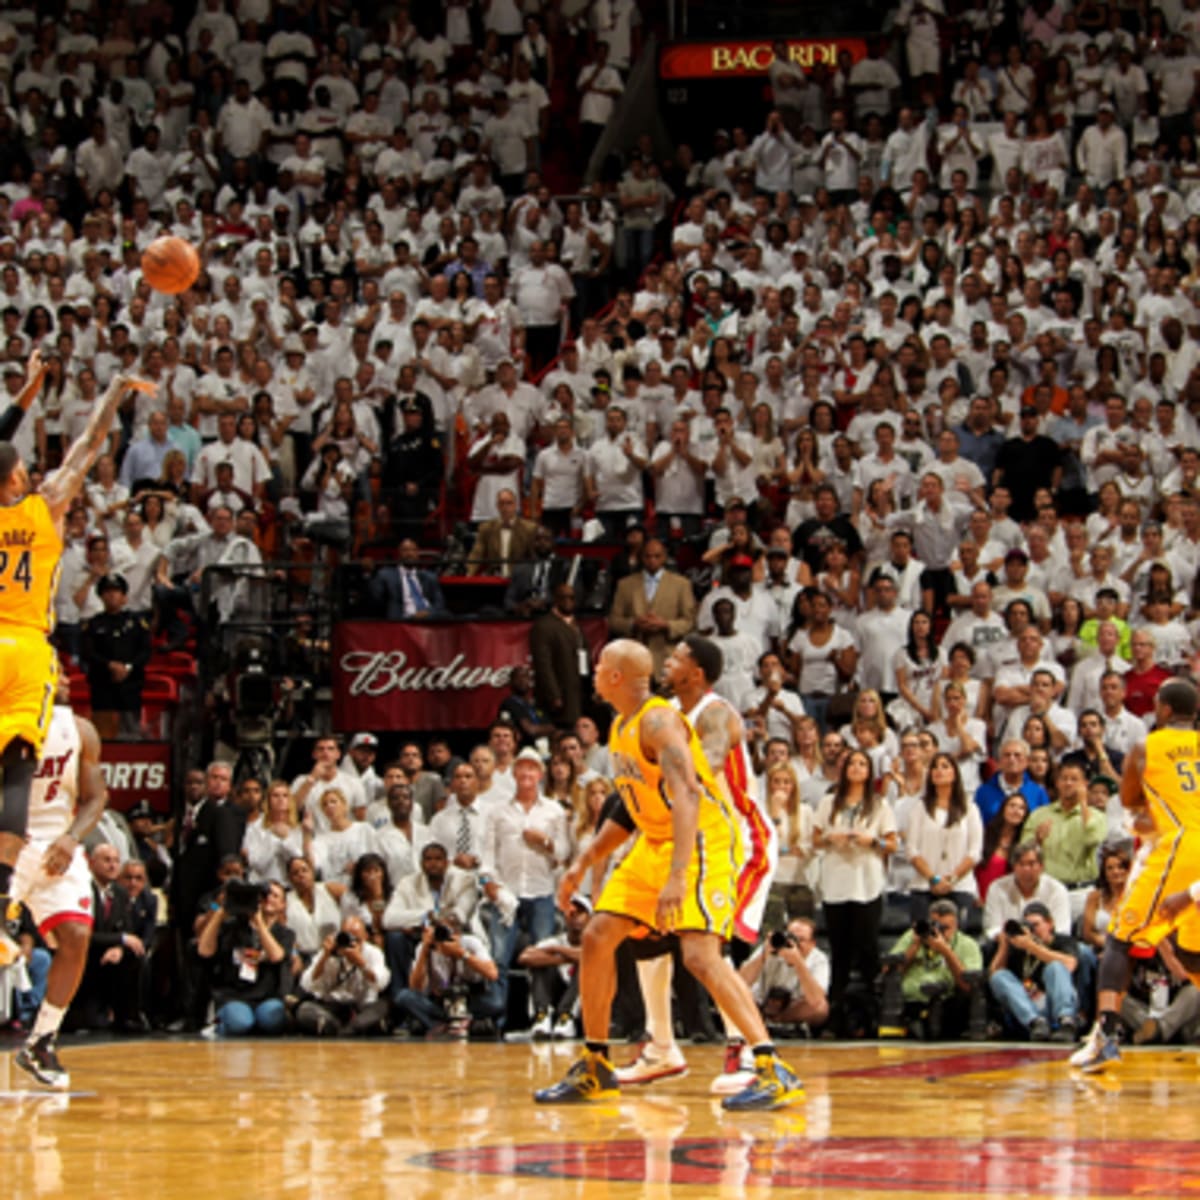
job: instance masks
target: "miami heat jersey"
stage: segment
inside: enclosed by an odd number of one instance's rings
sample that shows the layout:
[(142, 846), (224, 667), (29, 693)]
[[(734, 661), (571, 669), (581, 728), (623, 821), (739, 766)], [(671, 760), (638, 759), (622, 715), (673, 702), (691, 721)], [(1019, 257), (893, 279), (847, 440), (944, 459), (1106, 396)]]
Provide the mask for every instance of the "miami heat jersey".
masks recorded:
[(68, 705), (55, 705), (52, 714), (49, 729), (31, 791), (28, 824), (28, 834), (34, 840), (52, 842), (68, 829), (74, 817), (77, 799), (81, 742), (74, 714)]

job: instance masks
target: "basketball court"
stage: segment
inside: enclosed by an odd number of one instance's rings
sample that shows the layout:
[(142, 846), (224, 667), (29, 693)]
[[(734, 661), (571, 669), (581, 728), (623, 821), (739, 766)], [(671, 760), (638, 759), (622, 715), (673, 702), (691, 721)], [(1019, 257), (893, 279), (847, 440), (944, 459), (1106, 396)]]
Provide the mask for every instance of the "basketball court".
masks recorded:
[(761, 1197), (773, 1192), (828, 1198), (962, 1196), (1178, 1196), (1200, 1192), (1200, 1145), (1196, 1140), (1194, 1051), (1133, 1050), (1109, 1076), (1089, 1079), (1069, 1072), (1059, 1050), (954, 1045), (941, 1047), (789, 1045), (785, 1054), (807, 1081), (808, 1104), (776, 1113), (729, 1116), (707, 1092), (722, 1057), (719, 1046), (688, 1047), (691, 1075), (627, 1093), (616, 1103), (577, 1108), (537, 1108), (529, 1093), (558, 1077), (572, 1059), (575, 1046), (270, 1041), (224, 1042), (146, 1041), (101, 1044), (67, 1038), (61, 1049), (74, 1089), (63, 1095), (34, 1091), (6, 1057), (0, 1067), (0, 1096), (10, 1132), (4, 1172), (7, 1197), (103, 1196), (110, 1200), (187, 1197), (378, 1196), (449, 1200), (671, 1197)]

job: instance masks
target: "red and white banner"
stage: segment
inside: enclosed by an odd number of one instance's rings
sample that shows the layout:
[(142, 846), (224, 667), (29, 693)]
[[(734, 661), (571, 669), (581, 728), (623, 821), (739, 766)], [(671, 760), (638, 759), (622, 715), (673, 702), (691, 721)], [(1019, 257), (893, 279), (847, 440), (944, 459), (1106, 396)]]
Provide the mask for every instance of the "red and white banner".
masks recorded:
[[(775, 58), (772, 41), (767, 39), (672, 44), (661, 49), (659, 60), (659, 77), (664, 80), (738, 78), (761, 76), (765, 74)], [(787, 39), (789, 61), (807, 72), (820, 63), (835, 68), (841, 51), (849, 51), (854, 63), (867, 56), (865, 39), (852, 37)]]
[[(485, 728), (495, 717), (501, 701), (508, 695), (511, 669), (529, 661), (530, 622), (414, 622), (350, 621), (337, 624), (333, 644), (333, 722), (337, 731), (442, 731)], [(579, 621), (594, 657), (607, 639), (607, 624), (603, 618), (589, 618)]]
[(166, 815), (171, 811), (171, 746), (164, 742), (132, 742), (106, 741), (102, 748), (102, 771), (108, 787), (110, 807), (124, 812), (141, 800), (147, 800), (156, 812)]

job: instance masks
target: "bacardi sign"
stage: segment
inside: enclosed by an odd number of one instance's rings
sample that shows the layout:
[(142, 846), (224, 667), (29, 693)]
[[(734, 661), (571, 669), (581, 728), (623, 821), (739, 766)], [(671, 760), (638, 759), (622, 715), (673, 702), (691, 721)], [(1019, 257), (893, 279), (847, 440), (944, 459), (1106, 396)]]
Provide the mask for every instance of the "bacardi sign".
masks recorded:
[[(753, 77), (764, 75), (776, 58), (773, 43), (768, 39), (717, 42), (685, 43), (666, 46), (660, 53), (659, 76), (665, 80)], [(789, 62), (807, 72), (820, 64), (835, 68), (842, 51), (848, 51), (855, 63), (866, 56), (866, 44), (863, 39), (852, 37), (789, 39), (786, 44)]]
[[(341, 731), (384, 731), (478, 729), (490, 724), (507, 694), (512, 670), (529, 659), (529, 621), (452, 622), (408, 622), (354, 621), (340, 623), (335, 630), (333, 661), (333, 722)], [(606, 623), (597, 617), (580, 621), (586, 638), (594, 653), (606, 638)]]

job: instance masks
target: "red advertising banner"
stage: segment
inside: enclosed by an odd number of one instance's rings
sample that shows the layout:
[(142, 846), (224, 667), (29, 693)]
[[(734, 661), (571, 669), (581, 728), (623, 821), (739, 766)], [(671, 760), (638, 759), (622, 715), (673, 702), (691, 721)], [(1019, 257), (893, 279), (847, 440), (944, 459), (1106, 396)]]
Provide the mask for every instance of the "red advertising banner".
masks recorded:
[[(529, 621), (442, 622), (349, 621), (337, 624), (333, 644), (333, 724), (338, 731), (444, 731), (481, 728), (493, 721), (501, 701), (507, 696), (511, 669), (529, 661)], [(607, 639), (607, 622), (599, 617), (582, 619), (580, 624), (594, 657)]]
[[(666, 46), (660, 53), (659, 76), (665, 80), (701, 79), (752, 77), (764, 75), (775, 58), (772, 41), (762, 39), (699, 43), (683, 43)], [(788, 40), (789, 60), (806, 71), (819, 64), (835, 67), (841, 51), (849, 51), (855, 63), (866, 56), (866, 41), (852, 36)]]
[(171, 746), (164, 742), (132, 742), (106, 741), (101, 749), (102, 769), (109, 792), (109, 806), (124, 812), (141, 800), (147, 800), (157, 813), (168, 814), (171, 808)]

